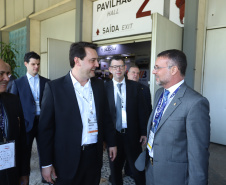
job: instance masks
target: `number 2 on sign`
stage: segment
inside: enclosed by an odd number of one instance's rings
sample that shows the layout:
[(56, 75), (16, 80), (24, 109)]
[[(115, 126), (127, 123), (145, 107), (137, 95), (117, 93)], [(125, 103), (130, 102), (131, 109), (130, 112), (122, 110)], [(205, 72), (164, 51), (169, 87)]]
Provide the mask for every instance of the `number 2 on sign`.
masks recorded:
[(143, 12), (144, 9), (147, 4), (148, 4), (149, 0), (144, 0), (143, 4), (141, 6), (137, 12), (136, 14), (136, 18), (142, 18), (140, 17), (150, 16), (151, 15), (151, 11), (147, 11)]

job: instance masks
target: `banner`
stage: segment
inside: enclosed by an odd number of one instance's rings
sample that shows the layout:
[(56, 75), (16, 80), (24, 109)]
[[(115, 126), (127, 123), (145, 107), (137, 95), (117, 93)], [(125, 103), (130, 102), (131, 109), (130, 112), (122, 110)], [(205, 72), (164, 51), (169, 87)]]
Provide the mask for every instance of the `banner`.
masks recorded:
[(107, 39), (134, 35), (147, 33), (151, 33), (152, 29), (152, 25), (151, 14), (153, 12), (157, 12), (163, 15), (164, 4), (164, 0), (99, 0), (94, 2), (93, 3), (93, 21), (92, 40), (95, 41)]

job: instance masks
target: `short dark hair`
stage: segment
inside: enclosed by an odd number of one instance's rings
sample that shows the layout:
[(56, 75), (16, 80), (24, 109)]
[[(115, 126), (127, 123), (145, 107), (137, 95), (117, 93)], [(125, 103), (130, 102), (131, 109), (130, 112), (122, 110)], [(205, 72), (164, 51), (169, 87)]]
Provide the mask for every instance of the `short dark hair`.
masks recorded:
[(111, 62), (114, 60), (118, 60), (116, 61), (122, 60), (125, 66), (125, 59), (121, 56), (114, 56), (110, 59), (109, 64), (111, 67)]
[(33, 58), (37, 60), (40, 60), (40, 55), (39, 55), (33, 51), (29, 52), (27, 52), (24, 57), (24, 62), (25, 62), (29, 63), (31, 58)]
[(131, 68), (138, 68), (140, 70), (138, 66), (136, 64), (132, 63), (131, 63), (128, 69), (128, 73), (129, 72)]
[(175, 49), (170, 49), (172, 50), (167, 50), (162, 52), (157, 55), (157, 57), (164, 57), (168, 58), (174, 62), (174, 63), (178, 68), (182, 76), (185, 76), (187, 65), (187, 61), (186, 56), (182, 51)]
[(74, 58), (77, 57), (81, 59), (82, 61), (86, 55), (85, 47), (86, 48), (91, 48), (96, 50), (97, 48), (97, 44), (95, 44), (88, 42), (75, 42), (77, 43), (72, 43), (70, 47), (69, 55), (69, 59), (71, 68), (73, 68), (75, 64), (74, 62)]

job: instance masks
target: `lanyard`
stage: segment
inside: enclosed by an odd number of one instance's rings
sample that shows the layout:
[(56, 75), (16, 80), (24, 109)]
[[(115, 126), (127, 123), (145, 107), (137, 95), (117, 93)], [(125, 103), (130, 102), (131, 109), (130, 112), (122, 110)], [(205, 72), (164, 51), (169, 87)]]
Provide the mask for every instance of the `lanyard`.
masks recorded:
[(92, 108), (93, 103), (92, 105), (93, 101), (92, 103), (93, 97), (93, 92), (91, 87), (88, 88), (90, 88), (89, 93), (89, 102), (86, 97), (85, 98), (83, 94), (82, 96), (82, 94), (79, 90), (75, 88), (76, 91), (79, 95), (81, 97), (85, 100), (85, 102), (89, 104), (90, 113), (93, 114), (93, 106)]
[[(164, 91), (162, 94), (156, 110), (155, 116), (153, 121), (152, 130), (154, 133), (156, 132), (157, 128), (163, 113), (165, 107), (167, 103), (167, 101), (165, 102), (163, 102), (163, 97)], [(170, 97), (169, 99), (173, 98), (175, 96), (179, 89), (181, 85), (173, 92), (173, 93)]]
[(0, 103), (1, 105), (1, 111), (0, 115), (1, 113), (0, 126), (4, 141), (6, 141), (6, 135), (4, 131), (5, 127), (5, 119), (4, 108), (2, 103)]

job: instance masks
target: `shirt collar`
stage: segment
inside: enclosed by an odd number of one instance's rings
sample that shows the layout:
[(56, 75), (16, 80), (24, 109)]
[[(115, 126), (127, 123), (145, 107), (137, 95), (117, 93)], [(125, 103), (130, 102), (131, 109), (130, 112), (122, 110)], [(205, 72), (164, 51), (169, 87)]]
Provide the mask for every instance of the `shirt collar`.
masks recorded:
[(37, 73), (34, 77), (27, 72), (26, 75), (29, 81), (32, 77), (35, 78), (39, 78), (39, 75)]
[[(70, 72), (70, 76), (72, 81), (72, 83), (74, 87), (78, 85), (78, 83), (81, 87), (81, 84), (76, 80), (72, 74), (71, 70)], [(91, 80), (89, 79), (87, 83), (86, 83), (84, 87), (89, 87), (87, 86), (91, 85)]]
[(125, 76), (124, 78), (121, 82), (117, 82), (117, 81), (113, 79), (115, 78), (112, 79), (114, 86), (118, 86), (116, 85), (119, 84), (119, 83), (123, 85), (125, 85)]
[(174, 85), (167, 89), (168, 90), (170, 91), (170, 95), (182, 84), (184, 83), (184, 78), (183, 80)]

